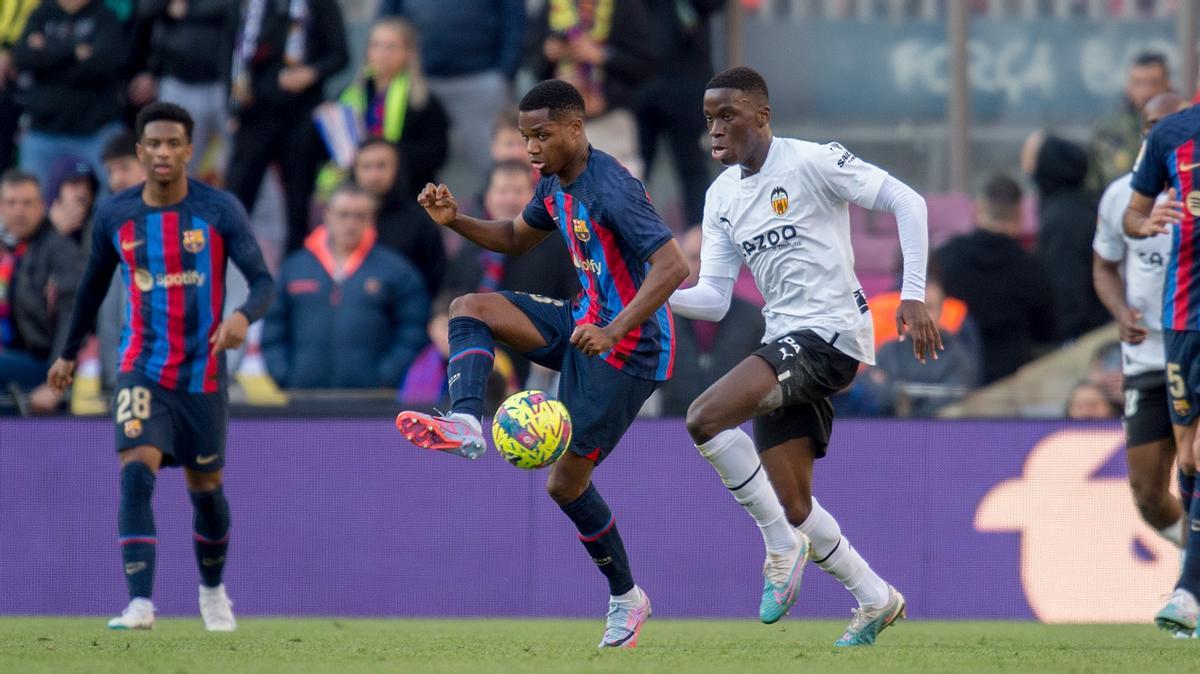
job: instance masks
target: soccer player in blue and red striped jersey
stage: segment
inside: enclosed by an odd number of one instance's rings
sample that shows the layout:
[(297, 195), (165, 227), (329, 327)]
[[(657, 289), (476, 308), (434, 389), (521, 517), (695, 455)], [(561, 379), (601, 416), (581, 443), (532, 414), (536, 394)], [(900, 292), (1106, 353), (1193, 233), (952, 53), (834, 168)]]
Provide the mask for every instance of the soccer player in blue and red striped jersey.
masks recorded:
[(556, 230), (565, 240), (583, 289), (574, 302), (508, 291), (461, 296), (451, 305), (449, 379), (452, 409), (446, 417), (403, 411), (396, 420), (401, 432), (416, 445), (477, 459), (486, 448), (480, 424), (486, 382), (492, 368), (495, 340), (509, 345), (534, 362), (561, 372), (558, 398), (572, 414), (573, 438), (569, 450), (551, 466), (546, 490), (578, 529), (580, 540), (609, 583), (610, 605), (601, 647), (634, 647), (651, 607), (647, 596), (634, 582), (627, 556), (610, 510), (590, 479), (595, 466), (611, 452), (654, 389), (671, 375), (674, 347), (672, 321), (666, 300), (688, 274), (687, 261), (649, 200), (643, 185), (610, 156), (589, 146), (584, 130), (582, 97), (572, 85), (553, 79), (539, 83), (526, 94), (519, 105), (519, 127), (532, 163), (543, 175), (532, 200), (515, 220), (483, 221), (461, 215), (447, 186), (428, 184), (417, 199), (436, 222), (453, 229), (484, 248), (510, 255), (522, 255)]
[[(1200, 107), (1193, 107), (1164, 118), (1150, 131), (1130, 184), (1133, 191), (1124, 219), (1125, 234), (1138, 239), (1163, 234), (1171, 234), (1170, 251), (1163, 286), (1162, 321), (1170, 413), (1177, 448), (1181, 496), (1191, 532), (1187, 539), (1185, 561), (1177, 586), (1166, 606), (1154, 618), (1160, 628), (1182, 635), (1197, 635), (1198, 597), (1200, 593), (1200, 498), (1195, 498), (1195, 468), (1200, 459), (1200, 442), (1196, 432), (1200, 409), (1200, 221), (1200, 121)], [(1155, 203), (1165, 188), (1166, 198)]]
[[(192, 153), (192, 119), (186, 110), (171, 103), (155, 103), (143, 109), (137, 117), (138, 156), (148, 175), (146, 182), (118, 193), (99, 207), (93, 225), (90, 257), (82, 279), (62, 355), (51, 368), (47, 383), (60, 394), (71, 382), (80, 345), (92, 328), (114, 271), (120, 266), (128, 293), (113, 411), (120, 468), (119, 538), (130, 600), (122, 614), (108, 623), (112, 629), (149, 629), (155, 623), (151, 599), (157, 539), (150, 499), (160, 466), (183, 466), (194, 511), (194, 547), (201, 578), (200, 610), (209, 631), (232, 631), (236, 625), (222, 577), (229, 537), (230, 513), (222, 488), (227, 412), (225, 351), (242, 345), (249, 324), (262, 317), (272, 298), (273, 284), (249, 225), (246, 212), (234, 196), (187, 178), (186, 167)], [(227, 260), (232, 260), (248, 280), (250, 291), (247, 301), (222, 322)]]

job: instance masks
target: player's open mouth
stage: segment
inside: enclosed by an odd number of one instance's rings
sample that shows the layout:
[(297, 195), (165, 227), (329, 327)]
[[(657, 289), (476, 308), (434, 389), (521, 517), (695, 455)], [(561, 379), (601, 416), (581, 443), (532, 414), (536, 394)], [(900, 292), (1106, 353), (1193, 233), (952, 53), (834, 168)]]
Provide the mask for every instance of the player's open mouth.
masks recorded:
[(718, 161), (722, 161), (729, 155), (729, 150), (727, 147), (714, 145), (711, 152), (713, 159)]
[(530, 158), (530, 164), (536, 169), (540, 170), (544, 167), (545, 163), (543, 160), (536, 158)]

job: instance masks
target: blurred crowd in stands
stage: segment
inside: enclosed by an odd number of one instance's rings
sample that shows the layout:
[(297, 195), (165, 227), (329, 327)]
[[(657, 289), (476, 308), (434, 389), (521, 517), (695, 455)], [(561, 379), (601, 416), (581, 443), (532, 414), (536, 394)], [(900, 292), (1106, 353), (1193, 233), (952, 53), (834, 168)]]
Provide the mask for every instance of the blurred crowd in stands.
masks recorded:
[[(0, 329), (0, 390), (39, 414), (61, 409), (63, 403), (41, 383), (59, 346), (87, 250), (91, 216), (98, 201), (144, 180), (130, 123), (139, 108), (156, 99), (182, 103), (195, 118), (193, 176), (232, 191), (257, 218), (270, 196), (281, 205), (284, 233), (275, 240), (260, 235), (278, 285), (277, 300), (241, 360), (260, 362), (260, 371), (282, 389), (381, 389), (408, 403), (444, 403), (449, 301), (466, 292), (507, 289), (558, 297), (573, 297), (579, 286), (562, 240), (553, 236), (527, 256), (512, 259), (479, 248), (434, 224), (414, 200), (427, 181), (447, 181), (466, 213), (493, 218), (514, 218), (531, 197), (538, 177), (527, 161), (514, 107), (519, 79), (563, 78), (585, 94), (588, 139), (645, 179), (661, 147), (670, 156), (681, 199), (670, 220), (697, 273), (704, 192), (716, 168), (706, 154), (700, 100), (714, 66), (712, 24), (726, 0), (544, 0), (527, 9), (525, 0), (383, 0), (361, 55), (352, 54), (338, 0), (3, 0), (0, 4)], [(841, 414), (931, 416), (942, 407), (1112, 320), (1092, 289), (1092, 248), (1098, 192), (1131, 167), (1141, 141), (1139, 114), (1146, 101), (1170, 86), (1164, 57), (1146, 52), (1130, 65), (1125, 96), (1097, 126), (1090, 148), (1038, 131), (1025, 143), (1020, 167), (1001, 167), (975, 194), (974, 231), (946, 242), (932, 255), (926, 306), (942, 328), (946, 348), (937, 361), (921, 367), (895, 333), (896, 291), (872, 296), (879, 361), (836, 401)], [(647, 414), (682, 415), (694, 397), (757, 346), (763, 327), (758, 292), (743, 278), (730, 314), (718, 324), (677, 319), (677, 376), (652, 399)], [(1104, 418), (1118, 414), (1120, 358), (1098, 352), (1094, 366), (1059, 407), (1071, 417)], [(120, 336), (122, 279), (116, 278), (90, 353), (102, 384), (112, 382)], [(492, 403), (520, 387), (554, 390), (555, 376), (510, 352), (497, 359)], [(1024, 207), (1036, 196), (1037, 239), (1022, 239)], [(905, 12), (945, 11), (937, 2), (882, 3)], [(822, 12), (857, 11), (858, 2), (811, 3)], [(326, 84), (360, 62), (348, 85), (332, 92)], [(229, 308), (245, 288), (231, 276)], [(772, 3), (745, 1), (747, 11), (769, 11)], [(1139, 3), (1108, 3), (1136, 13)]]

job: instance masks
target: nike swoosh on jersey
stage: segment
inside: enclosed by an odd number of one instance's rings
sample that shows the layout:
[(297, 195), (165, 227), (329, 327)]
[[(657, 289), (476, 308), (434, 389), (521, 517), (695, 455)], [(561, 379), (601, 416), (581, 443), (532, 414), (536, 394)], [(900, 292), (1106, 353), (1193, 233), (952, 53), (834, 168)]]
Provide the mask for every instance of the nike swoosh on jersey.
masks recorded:
[(1182, 163), (1178, 166), (1180, 171), (1191, 171), (1195, 169), (1200, 166), (1200, 162), (1193, 163)]
[(203, 457), (197, 457), (195, 461), (200, 465), (206, 465), (216, 460), (220, 456), (217, 454), (214, 454)]
[(144, 240), (137, 240), (133, 241), (125, 241), (121, 242), (121, 249), (124, 251), (130, 251), (144, 244)]

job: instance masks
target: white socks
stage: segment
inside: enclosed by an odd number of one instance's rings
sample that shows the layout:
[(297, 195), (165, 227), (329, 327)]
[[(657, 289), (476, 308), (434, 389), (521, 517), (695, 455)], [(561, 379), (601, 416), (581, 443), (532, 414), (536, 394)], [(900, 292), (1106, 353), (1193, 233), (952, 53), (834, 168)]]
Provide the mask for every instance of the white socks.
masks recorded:
[(738, 429), (730, 429), (722, 432), (706, 443), (697, 445), (698, 450), (712, 465), (737, 502), (752, 516), (760, 529), (767, 551), (771, 553), (785, 553), (795, 548), (796, 538), (761, 464), (753, 441), (745, 432)]
[(622, 603), (637, 603), (641, 597), (640, 589), (635, 585), (630, 591), (621, 595), (610, 595), (610, 601)]
[(840, 527), (834, 518), (813, 497), (811, 514), (797, 529), (808, 536), (812, 545), (812, 559), (817, 566), (837, 579), (848, 589), (864, 608), (879, 608), (885, 605), (890, 597), (887, 583), (875, 573), (860, 555), (841, 534)]
[(1184, 533), (1187, 522), (1186, 515), (1175, 522), (1162, 529), (1158, 530), (1160, 536), (1173, 544), (1178, 548), (1184, 548), (1186, 540)]

